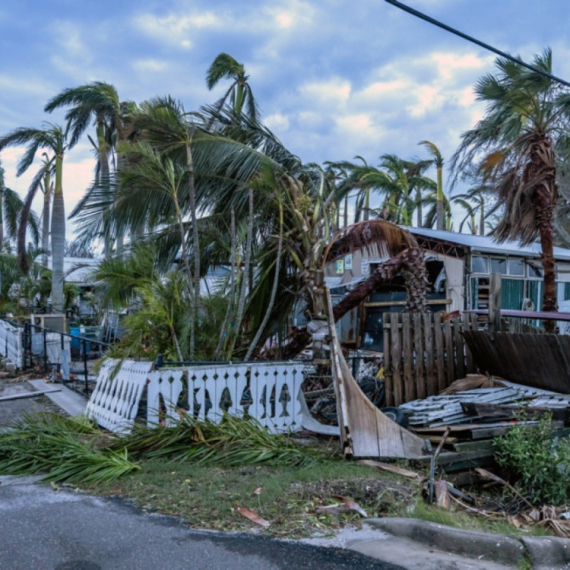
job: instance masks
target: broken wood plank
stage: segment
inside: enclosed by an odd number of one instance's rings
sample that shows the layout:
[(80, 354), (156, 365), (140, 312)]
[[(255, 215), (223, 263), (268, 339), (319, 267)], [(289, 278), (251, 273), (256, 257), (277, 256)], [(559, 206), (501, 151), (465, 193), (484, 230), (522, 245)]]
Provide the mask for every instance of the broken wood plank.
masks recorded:
[(415, 365), (414, 369), (415, 373), (416, 397), (422, 399), (428, 395), (426, 391), (426, 380), (424, 370), (424, 339), (422, 323), (422, 313), (414, 313), (412, 316), (413, 321), (414, 343), (415, 360), (414, 361)]
[[(392, 352), (390, 348), (391, 346), (391, 313), (383, 313), (383, 346), (385, 347), (384, 354), (385, 390), (386, 406), (394, 406), (394, 387), (391, 357)], [(396, 324), (393, 326), (397, 326), (397, 322)]]
[(409, 470), (401, 468), (395, 465), (372, 460), (360, 460), (356, 463), (363, 465), (373, 467), (385, 471), (397, 474), (408, 478), (422, 480), (423, 478), (419, 473)]
[(63, 389), (59, 388), (54, 389), (32, 392), (26, 392), (5, 396), (0, 397), (0, 402), (16, 400), (21, 399), (32, 398), (55, 392), (59, 392)]
[(446, 370), (445, 379), (439, 379), (444, 381), (444, 385), (440, 384), (440, 390), (442, 390), (453, 383), (456, 379), (455, 372), (455, 356), (453, 339), (452, 324), (451, 320), (444, 323), (445, 358)]
[(446, 387), (445, 372), (445, 362), (442, 318), (441, 313), (436, 313), (433, 315), (434, 323), (434, 333), (436, 360), (436, 394)]
[(522, 413), (527, 419), (551, 416), (553, 420), (566, 423), (570, 423), (570, 408), (551, 407), (535, 407), (510, 405), (492, 404), (469, 402), (462, 402), (461, 405), (463, 410), (468, 414), (484, 418), (494, 418), (515, 419), (520, 418)]
[(404, 385), (404, 401), (407, 402), (417, 399), (416, 392), (416, 388), (413, 375), (413, 363), (412, 334), (410, 318), (410, 313), (402, 313), (402, 339), (403, 353)]
[(433, 332), (433, 320), (432, 315), (428, 313), (423, 316), (424, 324), (424, 331), (426, 358), (426, 383), (427, 397), (437, 393), (438, 384), (436, 380), (435, 371), (434, 341)]
[(341, 432), (341, 439), (345, 456), (357, 458), (422, 458), (425, 448), (425, 441), (394, 422), (381, 412), (362, 391), (353, 377), (344, 357), (336, 331), (330, 292), (325, 287), (326, 304), (328, 315), (332, 368), (337, 400), (337, 410)]

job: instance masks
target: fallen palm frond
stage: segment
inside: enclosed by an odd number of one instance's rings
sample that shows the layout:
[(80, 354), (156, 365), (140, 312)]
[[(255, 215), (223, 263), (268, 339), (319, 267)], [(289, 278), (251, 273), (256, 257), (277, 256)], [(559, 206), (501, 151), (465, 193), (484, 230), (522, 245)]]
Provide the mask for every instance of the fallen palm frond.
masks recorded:
[(130, 435), (112, 444), (114, 449), (126, 448), (136, 456), (147, 459), (167, 458), (173, 461), (190, 461), (197, 465), (238, 466), (251, 465), (292, 466), (309, 466), (323, 458), (315, 452), (298, 446), (286, 435), (269, 433), (263, 426), (254, 420), (226, 415), (220, 423), (199, 421), (187, 415), (175, 426), (151, 428), (139, 427)]
[(129, 458), (142, 460), (159, 459), (190, 462), (195, 465), (232, 467), (237, 466), (275, 466), (306, 467), (325, 458), (313, 450), (297, 446), (287, 435), (270, 433), (254, 420), (225, 416), (219, 424), (199, 421), (186, 416), (174, 427), (137, 427), (131, 435), (123, 437), (100, 430), (85, 418), (77, 419), (66, 418), (54, 413), (44, 413), (26, 417), (11, 428), (0, 433), (0, 474), (45, 474), (45, 479), (55, 482), (94, 483), (114, 480), (141, 468)]
[(444, 390), (440, 392), (440, 395), (448, 395), (469, 390), (484, 388), (498, 388), (506, 386), (501, 380), (496, 377), (478, 374), (470, 374), (466, 377), (455, 381)]
[(77, 420), (50, 413), (44, 413), (25, 417), (12, 428), (0, 433), (0, 473), (12, 475), (21, 474), (45, 474), (45, 479), (55, 482), (76, 482), (93, 483), (113, 480), (139, 469), (138, 465), (129, 460), (127, 450), (116, 451), (96, 448), (106, 440), (105, 435), (84, 418)]

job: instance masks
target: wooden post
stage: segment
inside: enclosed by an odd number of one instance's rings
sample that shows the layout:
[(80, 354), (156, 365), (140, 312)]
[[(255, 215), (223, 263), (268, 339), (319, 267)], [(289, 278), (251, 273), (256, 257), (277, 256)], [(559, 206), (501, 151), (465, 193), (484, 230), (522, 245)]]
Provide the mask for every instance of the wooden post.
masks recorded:
[(492, 273), (490, 280), (489, 307), (489, 330), (492, 332), (500, 332), (501, 328), (501, 277), (500, 273)]

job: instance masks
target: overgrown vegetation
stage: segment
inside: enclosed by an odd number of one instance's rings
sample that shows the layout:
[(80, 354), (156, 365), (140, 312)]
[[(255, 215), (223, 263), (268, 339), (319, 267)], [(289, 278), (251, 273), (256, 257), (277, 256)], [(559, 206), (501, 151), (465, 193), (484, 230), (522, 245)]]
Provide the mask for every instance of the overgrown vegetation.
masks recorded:
[(570, 441), (566, 438), (556, 438), (553, 434), (552, 419), (543, 417), (535, 426), (517, 425), (495, 440), (496, 452), (495, 457), (498, 463), (511, 471), (516, 486), (523, 496), (527, 496), (534, 505), (565, 505), (570, 497)]

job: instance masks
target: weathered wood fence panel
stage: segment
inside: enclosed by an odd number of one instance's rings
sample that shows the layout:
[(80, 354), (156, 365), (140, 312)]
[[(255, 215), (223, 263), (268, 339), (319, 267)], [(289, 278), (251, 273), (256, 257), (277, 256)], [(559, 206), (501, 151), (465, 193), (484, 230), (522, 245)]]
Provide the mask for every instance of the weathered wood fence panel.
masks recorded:
[(480, 370), (525, 385), (563, 393), (570, 393), (570, 336), (564, 335), (493, 332), (495, 333), (473, 330), (465, 333), (466, 341)]
[(390, 406), (397, 406), (403, 403), (437, 394), (448, 386), (455, 380), (475, 371), (473, 358), (464, 340), (463, 332), (477, 330), (477, 316), (473, 314), (464, 314), (459, 318), (443, 321), (441, 313), (418, 314), (400, 313), (384, 313), (384, 353), (386, 404)]

